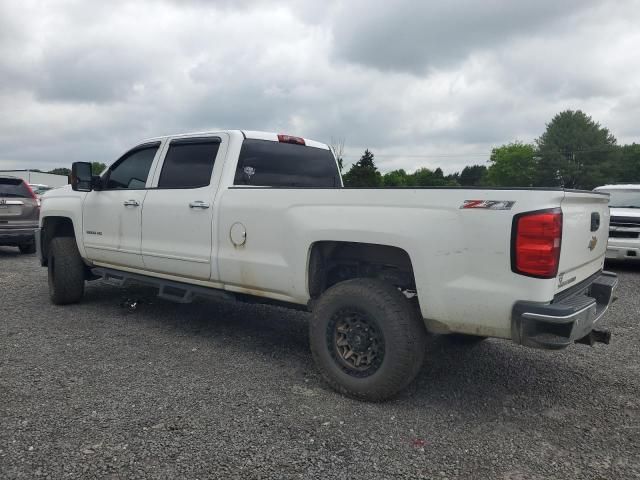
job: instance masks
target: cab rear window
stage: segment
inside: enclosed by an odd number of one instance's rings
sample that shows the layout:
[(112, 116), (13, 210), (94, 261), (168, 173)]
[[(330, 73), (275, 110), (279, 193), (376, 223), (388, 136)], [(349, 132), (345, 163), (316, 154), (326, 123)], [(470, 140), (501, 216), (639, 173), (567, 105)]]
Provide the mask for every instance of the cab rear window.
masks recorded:
[(29, 190), (24, 181), (20, 179), (4, 178), (0, 178), (0, 197), (17, 198), (30, 198), (31, 194)]
[(245, 139), (242, 146), (234, 181), (234, 185), (243, 185), (277, 187), (319, 187), (323, 188), (340, 187), (340, 177), (334, 157), (330, 150), (295, 144), (253, 139)]

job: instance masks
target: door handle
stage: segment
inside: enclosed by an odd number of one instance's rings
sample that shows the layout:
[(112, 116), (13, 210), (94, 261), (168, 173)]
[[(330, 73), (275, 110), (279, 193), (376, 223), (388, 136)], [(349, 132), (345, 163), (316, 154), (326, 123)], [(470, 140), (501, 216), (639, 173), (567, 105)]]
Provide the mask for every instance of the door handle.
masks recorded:
[(189, 203), (189, 207), (191, 208), (195, 208), (206, 209), (210, 208), (210, 204), (197, 200), (199, 201), (194, 201)]
[(125, 206), (131, 206), (135, 207), (139, 206), (139, 202), (135, 200), (127, 200), (122, 204)]

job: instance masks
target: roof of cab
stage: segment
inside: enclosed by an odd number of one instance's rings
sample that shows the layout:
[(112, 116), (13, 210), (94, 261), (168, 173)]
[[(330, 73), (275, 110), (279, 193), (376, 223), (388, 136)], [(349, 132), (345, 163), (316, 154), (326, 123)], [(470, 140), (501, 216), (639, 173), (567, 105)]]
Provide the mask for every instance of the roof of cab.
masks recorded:
[[(250, 139), (265, 140), (279, 142), (278, 133), (259, 131), (255, 131), (243, 130), (242, 132), (245, 136), (245, 138)], [(329, 150), (328, 144), (301, 137), (304, 141), (306, 146), (324, 149)]]
[[(232, 132), (240, 132), (245, 138), (250, 139), (266, 140), (270, 141), (279, 142), (278, 133), (270, 132), (247, 130), (217, 130), (215, 131), (205, 131), (184, 133), (161, 136), (146, 139), (141, 143), (145, 143), (157, 141), (161, 141), (167, 138), (179, 136), (181, 137), (203, 135), (210, 135), (225, 132), (229, 133)], [(306, 138), (300, 137), (304, 139), (305, 145), (308, 146), (327, 150), (331, 150), (327, 144)]]

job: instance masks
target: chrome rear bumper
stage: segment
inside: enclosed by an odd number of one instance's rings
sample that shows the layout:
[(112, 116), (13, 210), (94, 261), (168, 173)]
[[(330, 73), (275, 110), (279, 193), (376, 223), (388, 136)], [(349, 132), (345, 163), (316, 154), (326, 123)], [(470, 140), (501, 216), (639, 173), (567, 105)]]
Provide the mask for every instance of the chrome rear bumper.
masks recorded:
[(618, 283), (617, 275), (610, 272), (601, 272), (573, 289), (568, 294), (563, 292), (558, 298), (549, 303), (540, 303), (524, 301), (516, 302), (513, 309), (512, 322), (512, 338), (516, 343), (537, 348), (550, 349), (560, 349), (588, 337), (595, 340), (609, 338), (606, 333), (591, 335), (590, 334), (609, 307), (614, 298), (614, 293)]

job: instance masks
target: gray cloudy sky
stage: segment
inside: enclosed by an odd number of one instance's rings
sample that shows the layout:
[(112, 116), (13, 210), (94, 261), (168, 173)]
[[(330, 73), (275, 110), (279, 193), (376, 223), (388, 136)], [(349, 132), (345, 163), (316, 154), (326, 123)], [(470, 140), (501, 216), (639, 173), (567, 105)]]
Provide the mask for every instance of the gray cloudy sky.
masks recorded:
[(440, 166), (448, 173), (487, 160), (491, 147), (517, 139), (529, 142), (541, 134), (552, 115), (566, 108), (582, 109), (613, 132), (621, 143), (639, 141), (640, 105), (640, 1), (546, 0), (526, 1), (500, 0), (394, 0), (199, 0), (99, 1), (76, 0), (1, 0), (0, 5), (0, 168), (55, 168), (79, 160), (110, 162), (143, 138), (165, 134), (221, 128), (242, 128), (284, 132), (328, 142), (334, 137), (345, 137), (348, 162), (355, 161), (366, 147), (372, 149), (382, 170)]

